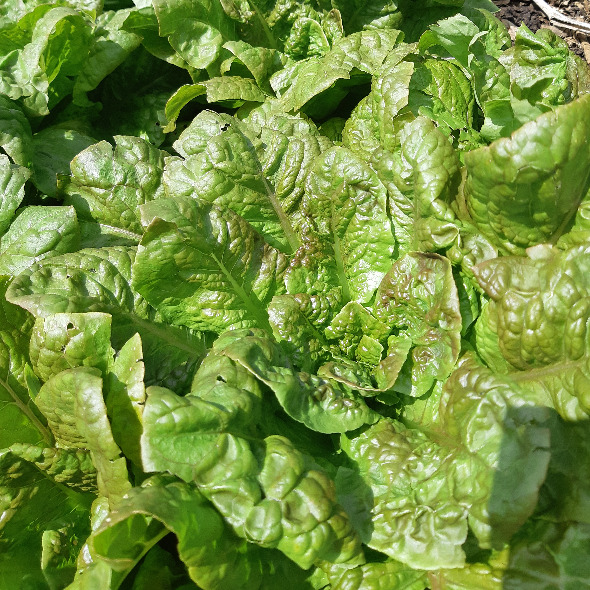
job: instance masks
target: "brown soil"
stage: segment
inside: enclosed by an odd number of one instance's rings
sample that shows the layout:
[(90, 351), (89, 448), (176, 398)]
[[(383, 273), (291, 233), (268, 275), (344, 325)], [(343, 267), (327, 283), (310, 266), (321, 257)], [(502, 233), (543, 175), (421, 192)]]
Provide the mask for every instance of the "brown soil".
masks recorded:
[[(576, 31), (555, 26), (540, 8), (531, 0), (493, 0), (500, 10), (495, 16), (501, 19), (508, 28), (513, 30), (523, 23), (534, 32), (541, 28), (548, 28), (566, 40), (572, 51), (590, 63), (590, 40), (586, 34)], [(580, 21), (590, 22), (590, 0), (546, 0), (563, 14)]]

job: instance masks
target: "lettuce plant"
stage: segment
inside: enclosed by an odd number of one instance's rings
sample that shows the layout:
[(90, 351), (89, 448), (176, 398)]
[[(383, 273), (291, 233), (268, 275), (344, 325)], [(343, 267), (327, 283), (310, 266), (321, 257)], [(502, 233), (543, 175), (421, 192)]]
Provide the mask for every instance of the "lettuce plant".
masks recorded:
[(355, 1), (107, 0), (4, 0), (0, 13), (0, 589), (55, 590), (239, 590), (472, 590), (586, 588), (590, 577), (590, 335), (590, 70), (554, 33), (519, 28), (513, 41), (486, 0)]

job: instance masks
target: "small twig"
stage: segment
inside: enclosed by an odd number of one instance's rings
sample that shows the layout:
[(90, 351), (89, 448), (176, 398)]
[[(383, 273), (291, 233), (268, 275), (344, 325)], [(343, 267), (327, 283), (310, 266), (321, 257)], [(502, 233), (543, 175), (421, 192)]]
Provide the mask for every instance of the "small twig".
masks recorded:
[(590, 23), (588, 23), (571, 18), (565, 15), (555, 8), (543, 0), (532, 0), (547, 16), (556, 27), (564, 28), (585, 33), (590, 35)]

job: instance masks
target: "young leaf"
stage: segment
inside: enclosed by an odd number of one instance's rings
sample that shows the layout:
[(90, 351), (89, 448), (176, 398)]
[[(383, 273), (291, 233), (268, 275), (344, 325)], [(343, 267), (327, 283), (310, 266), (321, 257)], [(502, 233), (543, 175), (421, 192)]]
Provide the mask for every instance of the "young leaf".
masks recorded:
[[(344, 301), (369, 302), (382, 278), (390, 267), (395, 250), (395, 240), (393, 226), (387, 214), (385, 189), (373, 171), (353, 153), (345, 148), (335, 147), (325, 152), (317, 159), (307, 180), (303, 207), (321, 238), (332, 246)], [(370, 222), (371, 233), (365, 229)]]

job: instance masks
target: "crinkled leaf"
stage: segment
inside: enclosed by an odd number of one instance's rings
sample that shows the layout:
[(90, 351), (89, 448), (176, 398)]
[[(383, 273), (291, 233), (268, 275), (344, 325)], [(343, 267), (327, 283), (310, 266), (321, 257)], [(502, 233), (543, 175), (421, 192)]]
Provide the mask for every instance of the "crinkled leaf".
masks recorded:
[[(173, 145), (185, 160), (171, 159), (167, 161), (164, 179), (167, 195), (172, 196), (196, 195), (202, 200), (213, 202), (220, 207), (230, 209), (242, 217), (261, 233), (270, 244), (285, 251), (297, 249), (298, 242), (292, 224), (285, 209), (290, 205), (288, 199), (293, 190), (287, 191), (278, 184), (278, 192), (265, 174), (268, 164), (262, 161), (254, 144), (251, 130), (234, 118), (226, 115), (206, 111), (197, 116)], [(289, 157), (287, 145), (283, 142), (280, 153), (275, 147), (273, 155), (278, 162)]]
[(33, 313), (37, 317), (45, 317), (57, 313), (84, 313), (92, 310), (113, 315), (112, 330), (113, 347), (119, 348), (137, 331), (142, 339), (145, 357), (155, 361), (148, 364), (147, 383), (169, 383), (175, 387), (184, 388), (192, 377), (194, 367), (206, 353), (206, 338), (200, 333), (164, 324), (159, 316), (131, 286), (131, 268), (135, 255), (134, 249), (119, 247), (82, 250), (76, 253), (53, 257), (35, 265), (12, 282), (7, 298)]
[(377, 418), (376, 414), (368, 408), (362, 399), (356, 396), (345, 386), (308, 373), (293, 370), (280, 348), (270, 340), (252, 337), (247, 337), (233, 343), (222, 351), (223, 353), (241, 364), (260, 380), (272, 389), (282, 407), (288, 415), (315, 431), (326, 433), (344, 432), (356, 429), (365, 424), (374, 422)]
[(271, 246), (244, 220), (231, 212), (189, 197), (179, 197), (155, 201), (142, 207), (142, 220), (146, 228), (133, 269), (133, 283), (135, 288), (173, 324), (220, 332), (231, 327), (256, 326), (270, 330), (265, 307), (274, 295), (283, 291), (280, 281), (287, 261), (280, 252)]
[[(415, 427), (409, 428), (397, 422), (383, 420), (355, 438), (342, 437), (343, 448), (358, 464), (361, 476), (370, 486), (374, 495), (371, 523), (373, 530), (369, 545), (413, 567), (424, 569), (462, 567), (465, 558), (461, 547), (466, 539), (468, 522), (482, 547), (506, 542), (534, 511), (550, 458), (548, 429), (543, 426), (548, 414), (543, 410), (519, 408), (518, 390), (506, 384), (487, 384), (484, 369), (467, 360), (451, 377), (445, 386), (438, 423), (423, 431)], [(524, 476), (517, 481), (512, 477), (516, 470)], [(477, 493), (472, 487), (477, 480)]]
[(330, 347), (328, 342), (321, 330), (322, 316), (331, 311), (332, 300), (328, 296), (301, 294), (297, 295), (279, 295), (274, 297), (268, 307), (269, 321), (275, 337), (293, 360), (303, 371), (314, 372), (319, 362), (325, 358)]
[(61, 177), (60, 190), (64, 197), (64, 203), (74, 206), (80, 220), (86, 225), (95, 224), (99, 226), (97, 233), (117, 238), (122, 243), (132, 244), (138, 242), (142, 233), (142, 228), (139, 217), (139, 206), (146, 202), (164, 196), (164, 190), (161, 181), (166, 153), (154, 147), (146, 141), (135, 137), (117, 136), (114, 149), (108, 142), (104, 141), (92, 145), (77, 155), (70, 163), (71, 177)]
[(381, 283), (377, 292), (374, 308), (374, 315), (388, 326), (398, 328), (402, 334), (407, 335), (413, 342), (410, 389), (402, 392), (418, 398), (431, 388), (435, 380), (444, 381), (450, 374), (459, 356), (462, 323), (459, 300), (450, 264), (447, 259), (436, 254), (410, 253), (396, 261)]
[(527, 247), (540, 243), (556, 242), (572, 218), (590, 183), (589, 166), (590, 154), (585, 123), (590, 120), (585, 114), (590, 111), (590, 96), (583, 96), (578, 100), (547, 113), (524, 125), (509, 138), (499, 139), (488, 147), (483, 147), (465, 154), (466, 176), (464, 194), (468, 210), (480, 232), (505, 253), (522, 254)]
[(56, 207), (34, 206), (21, 210), (5, 234), (0, 237), (0, 274), (16, 276), (37, 262), (58, 255), (79, 250), (80, 236), (77, 215), (72, 207)]
[(297, 75), (294, 84), (290, 85), (281, 98), (285, 111), (299, 110), (311, 100), (330, 88), (339, 80), (350, 80), (354, 72), (358, 71), (368, 74), (373, 74), (377, 72), (389, 53), (400, 40), (400, 32), (395, 30), (379, 30), (375, 29), (352, 34), (337, 41), (329, 52), (319, 59), (311, 59), (297, 69)]
[(0, 154), (0, 234), (4, 233), (12, 221), (14, 214), (24, 197), (24, 185), (30, 176), (30, 171), (26, 168), (11, 163), (9, 159), (6, 155)]
[(215, 63), (220, 59), (223, 44), (227, 41), (237, 39), (236, 23), (224, 11), (222, 3), (216, 0), (174, 0), (170, 1), (154, 0), (153, 2), (159, 26), (159, 35), (167, 38), (170, 44), (174, 49), (191, 67), (196, 69), (213, 68)]
[(97, 369), (82, 367), (68, 369), (50, 378), (41, 388), (35, 400), (36, 404), (45, 416), (54, 435), (57, 447), (69, 449), (88, 449), (97, 471), (97, 483), (100, 494), (106, 496), (111, 504), (118, 502), (131, 488), (128, 478), (126, 462), (112, 436), (102, 392), (102, 379)]
[[(318, 157), (307, 180), (303, 208), (312, 221), (317, 233), (332, 247), (344, 300), (365, 303), (369, 302), (382, 278), (390, 267), (395, 248), (395, 240), (393, 226), (387, 214), (385, 189), (373, 171), (351, 151), (345, 148), (337, 147), (328, 150)], [(366, 232), (369, 225), (372, 231)]]
[[(258, 462), (251, 446), (254, 442), (241, 423), (245, 415), (235, 408), (228, 413), (226, 406), (200, 399), (196, 392), (183, 398), (161, 388), (150, 388), (144, 414), (144, 433), (142, 437), (142, 457), (144, 466), (148, 471), (167, 470), (190, 482), (195, 482), (240, 535), (266, 547), (276, 547), (306, 570), (318, 559), (347, 562), (360, 559), (360, 543), (341, 507), (336, 502), (333, 484), (324, 472), (312, 466), (306, 467), (307, 460), (287, 439), (277, 436), (268, 437), (260, 451), (264, 459), (262, 465)], [(230, 384), (221, 383), (218, 388), (228, 388), (244, 398), (245, 394)]]
[(400, 150), (396, 152), (378, 150), (373, 153), (371, 161), (379, 177), (387, 189), (389, 206), (395, 223), (397, 238), (403, 251), (414, 249), (424, 251), (436, 251), (451, 244), (457, 237), (459, 230), (456, 218), (449, 205), (457, 190), (460, 177), (460, 166), (457, 154), (444, 134), (430, 121), (422, 116), (404, 126), (399, 134)]
[(31, 336), (29, 347), (29, 352), (33, 369), (39, 378), (44, 382), (64, 370), (81, 366), (98, 368), (102, 374), (106, 375), (112, 363), (113, 352), (110, 345), (111, 327), (111, 316), (104, 313), (90, 312), (88, 313), (63, 313), (37, 318)]

